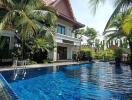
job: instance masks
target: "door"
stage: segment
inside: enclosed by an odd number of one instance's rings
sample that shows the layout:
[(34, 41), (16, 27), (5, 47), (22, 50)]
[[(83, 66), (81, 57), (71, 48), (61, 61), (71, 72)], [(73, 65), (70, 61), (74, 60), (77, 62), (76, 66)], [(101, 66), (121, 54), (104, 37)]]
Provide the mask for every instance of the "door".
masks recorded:
[(58, 60), (66, 60), (67, 58), (67, 47), (63, 47), (59, 46), (57, 48), (58, 54), (57, 52), (58, 56)]

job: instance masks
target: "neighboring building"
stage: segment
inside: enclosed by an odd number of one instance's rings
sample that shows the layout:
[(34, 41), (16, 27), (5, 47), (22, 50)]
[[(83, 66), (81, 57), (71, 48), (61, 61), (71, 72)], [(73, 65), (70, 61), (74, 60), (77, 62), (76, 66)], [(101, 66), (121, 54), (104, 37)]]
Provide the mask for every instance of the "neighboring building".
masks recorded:
[(58, 19), (56, 23), (56, 28), (57, 28), (55, 36), (55, 42), (56, 48), (54, 48), (54, 50), (49, 54), (49, 58), (52, 59), (54, 60), (52, 61), (63, 60), (68, 60), (72, 59), (72, 55), (75, 51), (75, 53), (78, 52), (80, 47), (81, 41), (80, 39), (75, 38), (75, 33), (74, 35), (73, 30), (83, 27), (84, 27), (84, 25), (76, 21), (76, 20), (73, 13), (70, 2), (69, 0), (42, 0), (47, 4), (45, 5), (50, 6), (57, 10), (58, 15)]
[(84, 35), (82, 35), (81, 38), (81, 45), (88, 45), (88, 43), (89, 37), (88, 37)]
[(14, 37), (15, 33), (11, 31), (0, 31), (0, 35), (3, 35), (1, 36), (0, 37), (0, 64), (1, 66), (3, 62), (4, 63), (10, 64), (11, 61), (12, 63), (12, 59), (11, 56), (12, 58), (11, 53), (10, 51), (14, 48), (14, 41), (15, 43)]

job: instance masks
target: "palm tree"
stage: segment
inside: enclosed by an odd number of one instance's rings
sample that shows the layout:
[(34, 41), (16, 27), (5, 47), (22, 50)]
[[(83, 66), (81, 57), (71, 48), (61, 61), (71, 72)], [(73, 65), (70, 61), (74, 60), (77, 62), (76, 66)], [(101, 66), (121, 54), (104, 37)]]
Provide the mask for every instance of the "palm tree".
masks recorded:
[[(36, 34), (38, 30), (42, 30), (42, 29), (46, 30), (46, 27), (43, 26), (46, 26), (54, 24), (54, 20), (55, 18), (52, 12), (47, 12), (46, 9), (47, 8), (42, 1), (43, 0), (1, 0), (0, 7), (0, 29), (10, 29), (19, 30), (20, 35), (23, 36), (27, 35), (27, 33), (29, 33)], [(50, 17), (51, 16), (53, 17)]]
[[(123, 38), (127, 41), (124, 41), (129, 45), (131, 54), (130, 55), (130, 62), (131, 60), (132, 61), (132, 14), (132, 9), (131, 8), (129, 9), (125, 12), (119, 14), (115, 17), (114, 17), (113, 21), (112, 19), (108, 27), (106, 28), (109, 29), (114, 28), (114, 29), (107, 31), (106, 30), (106, 34), (108, 32), (111, 33), (106, 36), (110, 39), (108, 40), (119, 39)], [(132, 67), (132, 62), (131, 65)]]
[[(130, 8), (132, 8), (132, 0), (114, 0), (114, 3), (115, 9), (113, 13), (109, 19), (106, 26), (104, 30), (106, 30), (109, 25), (110, 21), (118, 14), (121, 12), (125, 12), (126, 11)], [(89, 0), (90, 3), (93, 8), (95, 14), (97, 8), (100, 3), (103, 3), (107, 0)]]
[[(44, 36), (47, 37), (46, 40), (48, 37), (53, 37), (53, 33), (54, 33), (53, 27), (56, 19), (56, 15), (54, 10), (52, 8), (48, 7), (46, 7), (43, 1), (44, 0), (0, 0), (0, 30), (13, 30), (13, 31), (17, 30), (19, 34), (18, 35), (18, 36), (22, 42), (22, 46), (24, 41), (25, 42), (27, 38), (36, 37), (37, 34), (42, 33), (43, 33)], [(50, 40), (51, 40), (51, 38), (49, 38)]]

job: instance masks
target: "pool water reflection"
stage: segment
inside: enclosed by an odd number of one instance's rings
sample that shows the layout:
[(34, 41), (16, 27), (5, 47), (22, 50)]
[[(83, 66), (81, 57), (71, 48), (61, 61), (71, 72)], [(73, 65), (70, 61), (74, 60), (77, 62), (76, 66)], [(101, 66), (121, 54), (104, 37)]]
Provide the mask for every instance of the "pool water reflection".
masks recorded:
[(131, 100), (132, 96), (132, 72), (129, 66), (116, 67), (109, 64), (110, 63), (97, 62), (99, 63), (89, 64), (74, 65), (66, 66), (60, 66), (47, 68), (27, 69), (27, 73), (25, 78), (24, 80), (22, 76), (17, 77), (17, 80), (13, 81), (13, 72), (11, 71), (6, 72), (2, 72), (2, 73), (5, 78), (9, 82), (13, 89), (17, 94), (19, 96), (20, 100), (30, 100), (32, 97), (32, 100)]

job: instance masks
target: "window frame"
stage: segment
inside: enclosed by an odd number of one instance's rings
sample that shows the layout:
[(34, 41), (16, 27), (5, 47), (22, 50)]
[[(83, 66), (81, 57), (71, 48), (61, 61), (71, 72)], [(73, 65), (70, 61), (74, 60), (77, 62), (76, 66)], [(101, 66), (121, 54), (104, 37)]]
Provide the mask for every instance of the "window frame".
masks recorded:
[(58, 24), (57, 27), (57, 33), (59, 33), (65, 35), (66, 35), (66, 27), (62, 25)]

